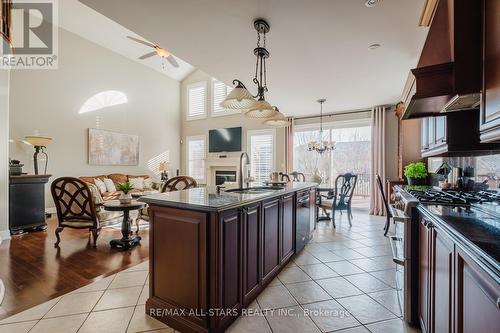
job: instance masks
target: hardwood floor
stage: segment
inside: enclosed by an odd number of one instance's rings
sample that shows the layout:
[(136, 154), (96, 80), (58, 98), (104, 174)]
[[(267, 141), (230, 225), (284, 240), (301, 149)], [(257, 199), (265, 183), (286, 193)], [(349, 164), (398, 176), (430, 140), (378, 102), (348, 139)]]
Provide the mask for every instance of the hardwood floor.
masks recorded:
[(3, 241), (0, 247), (0, 276), (3, 280), (6, 288), (5, 298), (0, 307), (0, 319), (16, 313), (76, 289), (108, 275), (140, 263), (149, 257), (149, 231), (143, 228), (139, 233), (142, 238), (141, 244), (128, 251), (113, 249), (109, 246), (109, 240), (122, 237), (119, 229), (103, 228), (97, 242), (97, 248), (92, 248), (90, 234), (87, 230), (78, 230), (66, 228), (61, 234), (60, 249), (54, 248), (54, 244), (56, 240), (54, 232), (58, 221), (53, 217), (47, 221), (48, 227), (46, 231), (35, 232), (20, 236), (14, 236), (10, 241)]

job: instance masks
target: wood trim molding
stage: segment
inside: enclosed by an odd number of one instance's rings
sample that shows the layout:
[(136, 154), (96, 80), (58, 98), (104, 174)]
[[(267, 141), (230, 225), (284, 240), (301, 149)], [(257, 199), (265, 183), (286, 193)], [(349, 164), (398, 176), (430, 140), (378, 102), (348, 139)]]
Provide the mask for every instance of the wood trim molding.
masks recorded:
[(425, 27), (429, 27), (431, 23), (438, 4), (439, 0), (426, 0), (421, 16), (419, 23), (419, 26)]

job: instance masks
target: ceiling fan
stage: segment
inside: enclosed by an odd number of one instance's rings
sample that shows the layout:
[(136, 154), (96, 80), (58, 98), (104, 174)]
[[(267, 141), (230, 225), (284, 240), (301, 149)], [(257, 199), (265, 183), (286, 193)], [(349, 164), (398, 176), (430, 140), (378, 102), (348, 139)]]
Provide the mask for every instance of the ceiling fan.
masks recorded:
[(150, 47), (154, 49), (155, 50), (151, 52), (143, 55), (137, 59), (143, 60), (151, 57), (157, 55), (167, 60), (170, 64), (176, 68), (180, 67), (179, 66), (179, 65), (174, 57), (170, 52), (165, 49), (160, 47), (160, 46), (140, 39), (130, 36), (125, 36), (128, 38), (134, 41)]

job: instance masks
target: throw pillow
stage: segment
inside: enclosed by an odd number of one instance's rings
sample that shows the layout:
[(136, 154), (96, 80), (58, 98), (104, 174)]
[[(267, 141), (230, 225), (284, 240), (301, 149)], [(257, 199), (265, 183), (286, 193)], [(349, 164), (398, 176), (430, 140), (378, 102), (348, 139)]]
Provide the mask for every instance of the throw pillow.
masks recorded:
[(117, 191), (116, 187), (114, 183), (111, 179), (107, 178), (105, 178), (104, 181), (104, 183), (106, 187), (107, 192), (113, 192)]
[(101, 194), (102, 193), (103, 193), (107, 191), (105, 183), (101, 180), (97, 178), (95, 178), (94, 181), (95, 184), (98, 188)]
[(144, 188), (144, 178), (140, 177), (136, 177), (138, 178), (130, 178), (129, 181), (133, 188), (139, 190), (143, 190)]
[(153, 186), (153, 182), (151, 178), (148, 178), (144, 179), (144, 189), (146, 189), (151, 190)]

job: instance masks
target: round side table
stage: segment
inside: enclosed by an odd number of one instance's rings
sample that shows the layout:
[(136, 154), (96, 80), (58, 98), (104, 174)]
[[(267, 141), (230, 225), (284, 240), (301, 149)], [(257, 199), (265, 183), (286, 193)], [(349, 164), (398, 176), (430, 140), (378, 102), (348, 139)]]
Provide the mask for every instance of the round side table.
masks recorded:
[(121, 230), (123, 238), (119, 239), (114, 239), (110, 241), (110, 246), (114, 248), (129, 249), (140, 243), (141, 237), (137, 236), (130, 238), (131, 226), (130, 211), (134, 210), (138, 210), (145, 207), (147, 204), (133, 200), (130, 204), (123, 204), (118, 201), (108, 201), (103, 204), (105, 210), (110, 211), (122, 211), (124, 216), (123, 215), (122, 228)]

